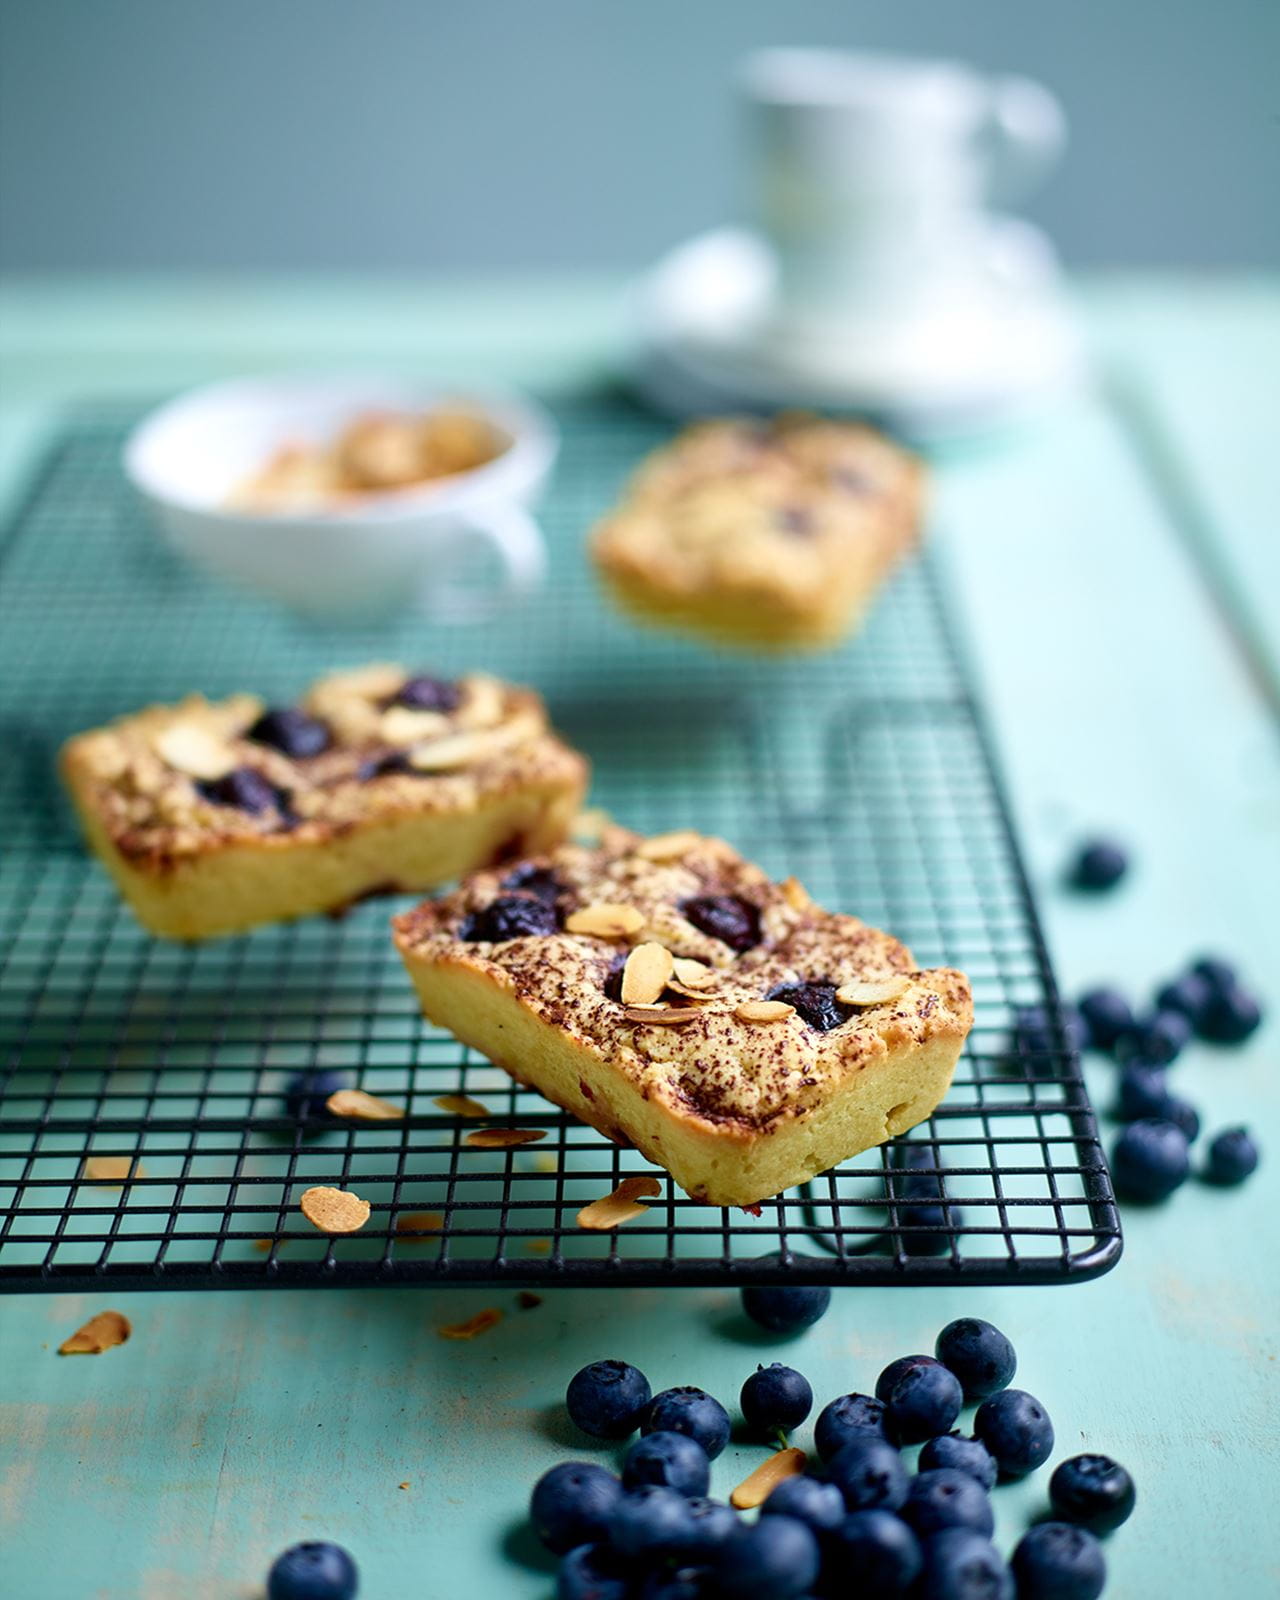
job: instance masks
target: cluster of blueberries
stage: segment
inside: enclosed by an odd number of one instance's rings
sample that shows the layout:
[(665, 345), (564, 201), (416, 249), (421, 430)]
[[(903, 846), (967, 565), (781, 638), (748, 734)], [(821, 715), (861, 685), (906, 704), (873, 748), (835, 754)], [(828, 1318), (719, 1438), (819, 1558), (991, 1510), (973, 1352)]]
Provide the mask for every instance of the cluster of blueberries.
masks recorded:
[[(709, 1496), (710, 1464), (730, 1440), (731, 1422), (725, 1407), (700, 1388), (673, 1388), (654, 1395), (641, 1371), (617, 1359), (595, 1362), (574, 1375), (565, 1396), (569, 1416), (582, 1431), (597, 1439), (620, 1440), (641, 1431), (625, 1452), (620, 1476), (595, 1463), (570, 1461), (551, 1468), (534, 1486), (529, 1513), (538, 1538), (560, 1558), (558, 1600), (786, 1600), (857, 1593), (859, 1600), (906, 1596), (924, 1600), (1095, 1600), (1105, 1584), (1105, 1563), (1098, 1537), (1119, 1526), (1132, 1512), (1136, 1494), (1129, 1473), (1104, 1455), (1082, 1455), (1062, 1462), (1051, 1476), (1050, 1497), (1056, 1518), (1031, 1527), (1007, 1563), (991, 1542), (995, 1523), (988, 1493), (999, 1480), (1020, 1478), (1047, 1462), (1055, 1440), (1046, 1410), (1027, 1392), (1010, 1387), (1017, 1359), (1010, 1341), (988, 1321), (962, 1317), (941, 1330), (932, 1356), (906, 1355), (884, 1368), (872, 1394), (842, 1394), (818, 1414), (813, 1435), (820, 1467), (777, 1482), (752, 1523)], [(813, 1409), (813, 1389), (800, 1373), (777, 1362), (750, 1375), (740, 1393), (746, 1435), (782, 1441)], [(743, 1295), (747, 1310), (772, 1329), (806, 1326), (824, 1311), (829, 1290), (757, 1289)], [(971, 1438), (954, 1429), (965, 1401), (978, 1402)], [(922, 1445), (914, 1474), (902, 1454), (903, 1446)]]

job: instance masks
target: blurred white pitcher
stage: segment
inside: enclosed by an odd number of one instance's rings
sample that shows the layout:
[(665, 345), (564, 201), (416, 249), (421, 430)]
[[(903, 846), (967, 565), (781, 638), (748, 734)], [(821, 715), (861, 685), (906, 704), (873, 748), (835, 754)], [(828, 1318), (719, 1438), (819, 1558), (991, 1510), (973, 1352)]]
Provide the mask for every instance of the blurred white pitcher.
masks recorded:
[(1022, 78), (986, 78), (962, 64), (810, 49), (770, 49), (750, 55), (742, 72), (754, 139), (755, 221), (775, 253), (778, 279), (771, 319), (775, 331), (804, 339), (837, 337), (869, 324), (921, 316), (971, 296), (990, 269), (990, 202), (1013, 199), (1033, 188), (1065, 143), (1065, 121), (1057, 100), (1041, 84)]

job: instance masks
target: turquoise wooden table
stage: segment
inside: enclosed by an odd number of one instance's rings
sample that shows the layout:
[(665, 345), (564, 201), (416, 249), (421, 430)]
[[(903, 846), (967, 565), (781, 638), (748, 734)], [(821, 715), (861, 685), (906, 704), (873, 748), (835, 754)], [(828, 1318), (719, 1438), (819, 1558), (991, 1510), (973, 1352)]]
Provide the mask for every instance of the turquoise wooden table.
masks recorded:
[[(0, 1301), (0, 1589), (23, 1600), (251, 1600), (274, 1553), (298, 1537), (333, 1537), (357, 1555), (368, 1599), (548, 1596), (552, 1583), (521, 1528), (529, 1483), (550, 1463), (581, 1452), (556, 1412), (568, 1375), (590, 1358), (635, 1358), (657, 1385), (698, 1382), (730, 1403), (757, 1359), (791, 1359), (824, 1396), (869, 1384), (892, 1355), (930, 1347), (938, 1326), (961, 1312), (990, 1317), (1016, 1341), (1021, 1382), (1044, 1400), (1058, 1425), (1058, 1457), (1088, 1447), (1115, 1454), (1138, 1479), (1139, 1512), (1108, 1544), (1113, 1596), (1261, 1596), (1280, 1587), (1276, 1379), (1280, 1301), (1280, 1095), (1275, 1018), (1238, 1053), (1194, 1048), (1176, 1073), (1211, 1128), (1245, 1119), (1265, 1143), (1263, 1170), (1240, 1192), (1189, 1184), (1163, 1209), (1125, 1212), (1126, 1254), (1106, 1278), (1057, 1288), (841, 1290), (823, 1322), (785, 1347), (754, 1342), (721, 1290), (559, 1291), (472, 1343), (445, 1343), (434, 1331), (496, 1301), (491, 1290), (51, 1296)], [(1060, 974), (1069, 992), (1111, 978), (1139, 995), (1200, 949), (1232, 954), (1280, 1004), (1280, 779), (1275, 752), (1280, 683), (1280, 559), (1274, 525), (1280, 497), (1280, 291), (1274, 283), (1130, 279), (1083, 285), (1079, 301), (1099, 357), (1099, 385), (1043, 424), (1000, 447), (954, 453), (941, 463), (937, 531), (983, 685)], [(559, 389), (597, 378), (614, 361), (619, 285), (589, 280), (423, 287), (404, 283), (12, 283), (0, 298), (0, 468), (10, 504), (64, 403), (93, 396), (145, 396), (241, 369), (350, 363), (482, 375)], [(1132, 879), (1105, 904), (1071, 898), (1057, 881), (1070, 842), (1096, 828), (1133, 842)], [(59, 1360), (57, 1343), (108, 1302), (133, 1320), (132, 1341), (95, 1359)], [(1044, 1503), (1045, 1474), (996, 1494), (999, 1540), (1008, 1547)], [(713, 1490), (724, 1495), (760, 1453), (733, 1445), (714, 1467)], [(1108, 1069), (1089, 1064), (1095, 1099), (1105, 1105)]]

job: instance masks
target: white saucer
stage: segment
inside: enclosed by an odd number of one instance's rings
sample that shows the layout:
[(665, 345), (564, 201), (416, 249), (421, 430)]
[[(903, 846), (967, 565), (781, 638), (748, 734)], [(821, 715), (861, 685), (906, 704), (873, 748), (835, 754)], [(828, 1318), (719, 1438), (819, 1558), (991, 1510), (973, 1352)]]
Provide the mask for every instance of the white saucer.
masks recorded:
[(1012, 218), (994, 219), (984, 283), (940, 300), (927, 314), (895, 327), (879, 322), (806, 332), (783, 324), (774, 307), (775, 265), (765, 240), (745, 229), (725, 228), (706, 233), (673, 250), (636, 286), (632, 301), (638, 380), (651, 402), (681, 416), (741, 406), (767, 409), (803, 405), (852, 410), (876, 416), (910, 436), (932, 439), (981, 431), (1017, 420), (1074, 387), (1084, 374), (1079, 336), (1061, 294), (1053, 251), (1040, 231)]

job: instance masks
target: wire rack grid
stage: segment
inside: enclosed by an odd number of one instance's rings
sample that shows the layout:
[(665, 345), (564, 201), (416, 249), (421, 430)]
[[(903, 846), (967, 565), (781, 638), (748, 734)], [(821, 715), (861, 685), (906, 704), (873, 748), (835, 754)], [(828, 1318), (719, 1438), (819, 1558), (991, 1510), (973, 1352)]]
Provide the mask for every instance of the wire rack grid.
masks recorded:
[[(1100, 1274), (1119, 1258), (1120, 1236), (1109, 1180), (984, 727), (946, 612), (936, 563), (918, 560), (898, 574), (853, 644), (813, 661), (751, 660), (635, 629), (601, 603), (582, 552), (583, 532), (664, 428), (620, 399), (602, 396), (562, 405), (563, 457), (542, 518), (552, 552), (551, 580), (536, 602), (503, 625), (426, 629), (419, 618), (344, 634), (303, 626), (198, 576), (165, 554), (119, 479), (119, 450), (132, 410), (86, 411), (70, 419), (0, 545), (0, 718), (8, 758), (0, 777), (0, 1285), (8, 1290), (498, 1282), (525, 1284), (1063, 1282)], [(794, 872), (822, 904), (854, 912), (907, 940), (920, 963), (962, 966), (974, 983), (977, 1020), (947, 1101), (923, 1127), (746, 1213), (698, 1206), (667, 1182), (645, 1216), (610, 1234), (580, 1230), (576, 1212), (645, 1163), (560, 1112), (421, 1020), (386, 926), (403, 898), (192, 947), (147, 937), (82, 846), (53, 769), (64, 736), (150, 701), (252, 688), (283, 703), (321, 671), (377, 657), (445, 673), (480, 666), (541, 688), (561, 729), (594, 760), (594, 802), (643, 832), (690, 826), (723, 835), (777, 876)], [(323, 1071), (406, 1106), (403, 1122), (337, 1125), (318, 1105), (290, 1116), (281, 1091), (295, 1073)], [(321, 1237), (298, 1212), (300, 1192), (317, 1183), (353, 1189), (372, 1203), (368, 1226), (346, 1238)], [(493, 1124), (540, 1128), (546, 1136), (521, 1150), (477, 1151), (464, 1140), (478, 1125), (436, 1104), (450, 1094), (481, 1100)]]

